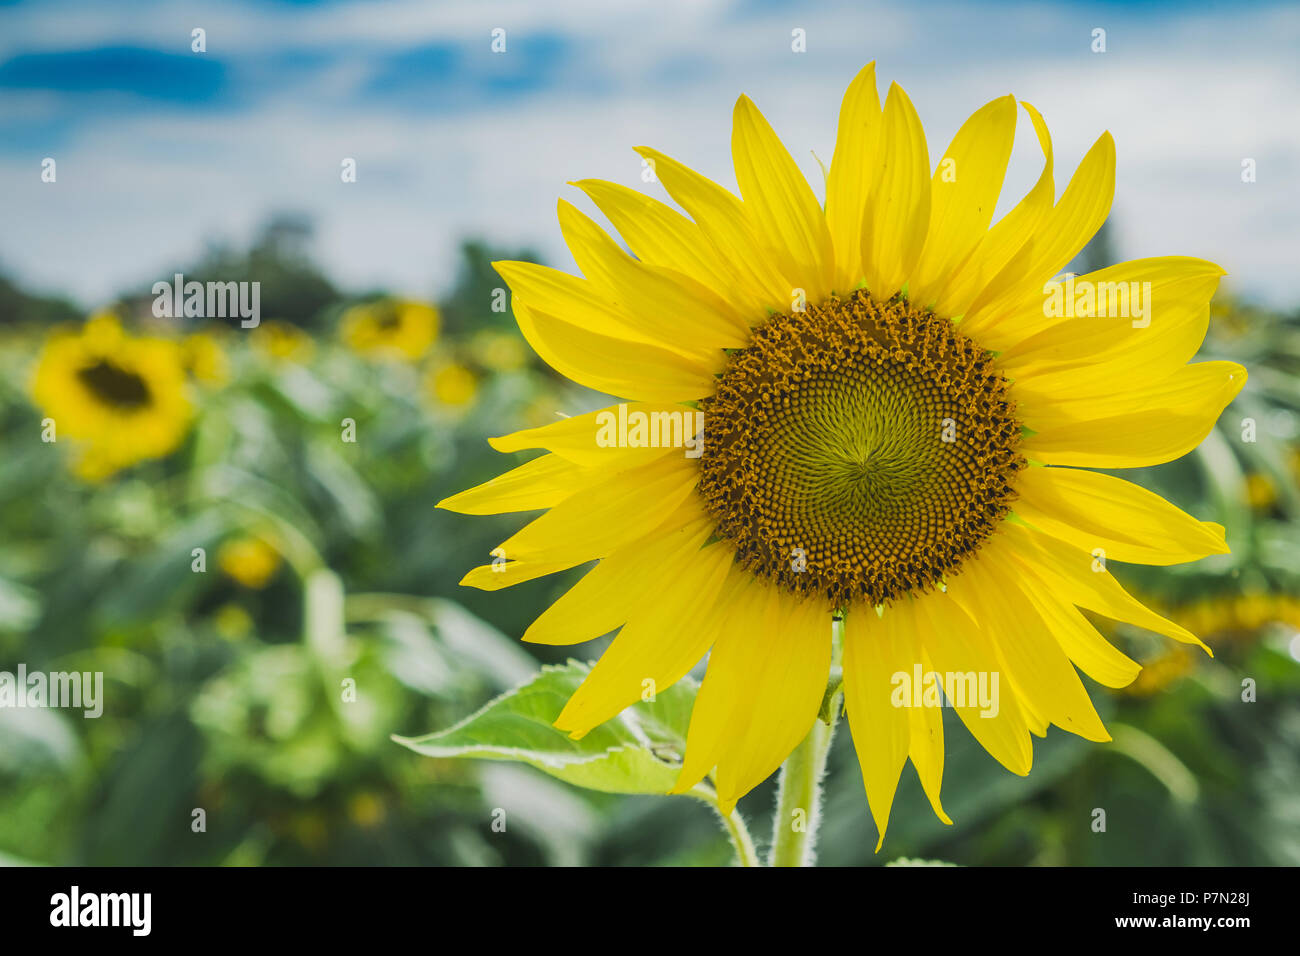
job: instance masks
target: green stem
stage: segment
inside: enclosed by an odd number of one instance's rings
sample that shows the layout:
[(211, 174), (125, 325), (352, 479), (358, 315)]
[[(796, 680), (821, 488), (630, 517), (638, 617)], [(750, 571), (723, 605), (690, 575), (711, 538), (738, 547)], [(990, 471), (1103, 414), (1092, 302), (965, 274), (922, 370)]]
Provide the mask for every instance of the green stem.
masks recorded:
[(784, 867), (811, 866), (815, 860), (816, 835), (821, 819), (821, 782), (841, 705), (842, 682), (833, 669), (838, 663), (842, 622), (837, 621), (834, 630), (835, 639), (832, 675), (821, 713), (806, 737), (789, 756), (782, 768), (776, 810), (773, 823), (773, 840), (768, 865)]
[(735, 807), (729, 814), (723, 814), (718, 804), (716, 792), (706, 784), (700, 783), (689, 793), (710, 805), (717, 814), (735, 851), (739, 865), (743, 867), (758, 867), (760, 864), (754, 843), (742, 816)]
[(815, 857), (815, 835), (820, 822), (821, 804), (820, 782), (833, 733), (836, 707), (832, 707), (831, 725), (817, 719), (812, 729), (783, 765), (773, 829), (773, 842), (769, 862), (771, 866), (791, 867), (812, 865)]
[(1155, 738), (1133, 726), (1113, 722), (1110, 727), (1115, 752), (1125, 755), (1143, 767), (1165, 786), (1173, 798), (1180, 803), (1189, 805), (1195, 803), (1199, 796), (1199, 785), (1195, 776), (1182, 761)]
[(734, 809), (726, 816), (714, 804), (736, 854), (739, 865), (743, 867), (756, 867), (760, 865), (756, 849), (745, 823), (738, 811)]

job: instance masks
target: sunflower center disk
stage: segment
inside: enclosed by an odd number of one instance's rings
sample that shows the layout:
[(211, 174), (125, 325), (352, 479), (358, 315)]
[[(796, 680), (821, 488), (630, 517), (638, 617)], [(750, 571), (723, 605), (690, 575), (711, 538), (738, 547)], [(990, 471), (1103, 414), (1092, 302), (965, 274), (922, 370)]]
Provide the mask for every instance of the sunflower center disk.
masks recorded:
[(150, 400), (150, 392), (145, 382), (140, 376), (117, 365), (109, 360), (105, 359), (77, 371), (78, 377), (84, 385), (104, 402), (126, 409), (134, 409), (146, 405)]
[(1026, 463), (1016, 450), (1021, 435), (1006, 385), (987, 352), (959, 333), (950, 321), (896, 299), (881, 306), (862, 291), (800, 312), (774, 316), (756, 331), (752, 345), (733, 354), (714, 395), (704, 403), (705, 437), (700, 486), (719, 536), (732, 542), (743, 567), (796, 593), (824, 595), (837, 608), (862, 599), (878, 606), (907, 593), (928, 590), (978, 548), (1008, 512), (1014, 476)]

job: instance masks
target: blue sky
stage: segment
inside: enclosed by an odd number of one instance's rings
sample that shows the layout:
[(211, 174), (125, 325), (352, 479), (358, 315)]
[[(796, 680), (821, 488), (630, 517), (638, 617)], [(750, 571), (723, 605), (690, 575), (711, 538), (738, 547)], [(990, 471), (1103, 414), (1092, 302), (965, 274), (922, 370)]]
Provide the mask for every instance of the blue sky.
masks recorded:
[[(895, 80), (909, 92), (925, 124), (936, 157), (964, 117), (995, 96), (1011, 92), (1042, 109), (1056, 141), (1058, 195), (1078, 160), (1103, 129), (1115, 135), (1119, 166), (1113, 218), (1122, 255), (1198, 254), (1222, 262), (1243, 294), (1280, 305), (1300, 304), (1300, 69), (1300, 7), (1294, 4), (818, 2), (806, 3), (661, 0), (652, 3), (351, 0), (327, 2), (46, 2), (0, 3), (0, 197), (8, 225), (0, 235), (0, 268), (26, 283), (94, 305), (194, 258), (209, 239), (244, 241), (274, 209), (302, 210), (316, 219), (318, 257), (345, 287), (387, 285), (412, 294), (434, 294), (451, 280), (458, 241), (468, 236), (537, 248), (560, 266), (572, 266), (554, 221), (555, 201), (561, 195), (592, 211), (566, 181), (588, 177), (612, 179), (663, 196), (656, 183), (644, 184), (633, 145), (654, 145), (734, 188), (728, 152), (731, 106), (741, 91), (755, 99), (819, 190), (816, 156), (829, 160), (841, 90), (863, 63), (877, 59), (882, 92)], [(1037, 146), (1022, 121), (1002, 208), (1007, 209), (1038, 175)], [(58, 183), (39, 181), (44, 157), (58, 161)], [(356, 184), (339, 182), (345, 156), (359, 164)], [(1244, 158), (1257, 161), (1257, 183), (1240, 182)], [(191, 52), (191, 30), (206, 30), (207, 53)], [(1094, 28), (1106, 29), (1107, 52), (1090, 50)], [(506, 30), (506, 53), (490, 50), (494, 28)], [(806, 31), (807, 52), (790, 50), (794, 29)]]

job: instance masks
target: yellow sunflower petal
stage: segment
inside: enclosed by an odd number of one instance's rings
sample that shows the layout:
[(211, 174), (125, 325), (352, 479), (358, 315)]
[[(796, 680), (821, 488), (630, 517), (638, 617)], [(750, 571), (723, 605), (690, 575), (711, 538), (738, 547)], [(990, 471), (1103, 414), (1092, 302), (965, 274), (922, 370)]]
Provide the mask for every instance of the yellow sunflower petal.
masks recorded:
[[(493, 551), (499, 562), (471, 571), (460, 583), (493, 590), (606, 556), (653, 531), (681, 507), (693, 509), (680, 523), (703, 511), (695, 498), (688, 499), (698, 479), (698, 469), (688, 460), (667, 456), (628, 470), (584, 490), (582, 495), (567, 499), (535, 519)], [(656, 501), (656, 508), (646, 508), (646, 501)]]
[(1097, 548), (1103, 549), (1107, 558), (1131, 563), (1166, 565), (1196, 560), (1209, 555), (1228, 552), (1222, 525), (1199, 521), (1153, 493), (1120, 478), (1093, 472), (1054, 467), (1025, 469), (1018, 478), (1015, 512), (1035, 527), (1091, 554)]
[(1133, 681), (1141, 670), (1141, 666), (1114, 647), (1076, 607), (1062, 603), (1049, 592), (1032, 588), (1028, 595), (1040, 616), (1049, 624), (1053, 637), (1072, 662), (1093, 680), (1104, 686), (1114, 688), (1125, 687)]
[[(677, 794), (686, 793), (714, 770), (727, 737), (730, 716), (737, 700), (748, 691), (739, 681), (729, 681), (735, 674), (721, 667), (716, 673), (709, 669), (694, 702), (682, 768), (671, 792)], [(739, 641), (746, 635), (763, 629), (762, 616), (775, 606), (767, 599), (774, 597), (758, 584), (752, 575), (734, 566), (712, 607), (706, 608), (699, 621), (699, 630), (713, 634), (715, 647), (724, 640), (729, 644)]]
[(582, 561), (574, 562), (567, 559), (549, 560), (542, 558), (530, 558), (477, 567), (468, 572), (460, 581), (459, 585), (486, 591), (496, 591), (571, 568)]
[[(1108, 468), (1127, 468), (1160, 464), (1183, 456), (1199, 445), (1246, 382), (1246, 370), (1235, 362), (1196, 363), (1178, 371), (1173, 387), (1154, 394), (1177, 394), (1181, 403), (1171, 406), (1163, 405), (1164, 397), (1151, 400), (1162, 403), (1119, 413), (1107, 413), (1110, 409), (1100, 408), (1098, 417), (1085, 420), (1052, 420), (1036, 414), (1035, 406), (1022, 408), (1022, 416), (1028, 427), (1040, 429), (1022, 442), (1021, 449), (1028, 458), (1048, 464)], [(1134, 403), (1143, 401), (1142, 390), (1132, 392)], [(1185, 378), (1195, 384), (1188, 387), (1180, 381)]]
[(493, 263), (493, 268), (505, 281), (515, 297), (525, 299), (532, 308), (559, 316), (592, 332), (618, 339), (666, 346), (663, 340), (632, 326), (618, 308), (593, 282), (546, 266), (524, 261), (499, 261)]
[(555, 454), (546, 454), (498, 476), (478, 486), (448, 497), (439, 502), (436, 507), (463, 514), (486, 515), (550, 508), (571, 495), (581, 487), (585, 471), (575, 464)]
[(766, 318), (766, 310), (782, 312), (789, 308), (789, 284), (769, 255), (762, 241), (755, 235), (749, 218), (740, 200), (717, 184), (658, 151), (640, 146), (636, 151), (652, 163), (657, 178), (676, 202), (692, 217), (712, 246), (714, 254), (727, 260), (737, 272), (746, 288), (752, 289), (762, 303), (765, 311), (752, 316), (754, 324)]
[(1041, 738), (1045, 738), (1050, 721), (1042, 714), (1036, 710), (1030, 699), (1019, 691), (1018, 685), (1012, 684), (1017, 687), (1018, 698), (1023, 716), (1030, 733)]
[(899, 291), (912, 273), (926, 240), (930, 212), (931, 192), (928, 150), (923, 129), (912, 103), (897, 83), (891, 85), (882, 114), (879, 158), (876, 164), (862, 227), (863, 274), (872, 297), (878, 301), (886, 301)]
[(1044, 156), (1044, 167), (1035, 185), (1015, 207), (986, 233), (969, 257), (962, 263), (938, 292), (934, 308), (937, 314), (953, 317), (964, 316), (976, 298), (1001, 272), (1022, 249), (1042, 221), (1051, 211), (1055, 197), (1053, 149), (1049, 131), (1039, 112), (1031, 105), (1022, 101), (1022, 105), (1029, 115)]
[(994, 100), (977, 111), (964, 123), (939, 161), (932, 178), (930, 220), (925, 246), (908, 282), (910, 300), (923, 307), (933, 304), (950, 276), (968, 257), (986, 235), (1002, 186), (1013, 145), (1017, 113), (1015, 97), (1008, 95)]
[[(1067, 372), (1031, 375), (1016, 384), (1015, 395), (1020, 404), (1019, 417), (1031, 429), (1041, 431), (1078, 422), (1153, 409), (1181, 410), (1198, 406), (1233, 382), (1242, 383), (1247, 379), (1244, 367), (1234, 362), (1219, 361), (1180, 365), (1171, 372), (1149, 374), (1144, 370), (1111, 370), (1109, 362), (1101, 362), (1093, 367), (1072, 369)], [(1126, 384), (1122, 390), (1116, 390), (1113, 383), (1122, 377)]]
[[(699, 471), (694, 462), (674, 456), (667, 456), (620, 473), (612, 479), (585, 490), (580, 500), (567, 499), (535, 519), (501, 545), (508, 560), (544, 557), (554, 559), (569, 552), (583, 560), (606, 556), (627, 540), (638, 538), (652, 530), (692, 492), (699, 478)], [(655, 502), (655, 508), (645, 507), (646, 502)]]
[(645, 263), (665, 267), (687, 275), (726, 299), (742, 315), (763, 314), (762, 304), (738, 279), (728, 260), (718, 257), (707, 239), (696, 224), (667, 205), (628, 187), (602, 180), (583, 180), (571, 184), (583, 190), (615, 227), (635, 256)]
[(807, 181), (766, 120), (748, 97), (741, 95), (733, 111), (732, 155), (737, 180), (745, 206), (756, 223), (759, 237), (767, 239), (769, 247), (791, 285), (803, 289), (807, 301), (818, 303), (828, 296), (833, 285), (835, 255), (824, 213)]
[(522, 637), (525, 642), (550, 645), (567, 645), (581, 643), (604, 635), (623, 625), (636, 611), (642, 601), (658, 597), (658, 588), (652, 586), (665, 568), (674, 567), (696, 555), (712, 531), (712, 521), (701, 515), (658, 536), (654, 534), (625, 546), (604, 559), (532, 622)]
[(977, 684), (982, 674), (990, 691), (992, 675), (1000, 671), (996, 653), (988, 637), (977, 623), (947, 594), (935, 592), (914, 599), (918, 621), (921, 627), (921, 641), (938, 673), (960, 679), (963, 692), (952, 702), (954, 711), (985, 750), (1012, 772), (1024, 776), (1032, 766), (1032, 749), (1028, 730), (1014, 693), (999, 693), (995, 708), (982, 709), (978, 699), (971, 700), (972, 679)]
[(1061, 728), (1093, 741), (1111, 740), (1077, 674), (1052, 632), (1051, 622), (1042, 617), (1024, 592), (1025, 582), (1016, 569), (982, 560), (972, 562), (948, 582), (948, 593), (972, 618), (980, 620), (988, 633), (1018, 697), (1036, 714)]
[(1062, 367), (1061, 386), (1104, 360), (1112, 374), (1132, 370), (1158, 376), (1188, 362), (1198, 351), (1208, 326), (1208, 305), (1225, 271), (1216, 264), (1197, 258), (1173, 256), (1126, 261), (1054, 286), (1036, 300), (1027, 319), (1015, 319), (1024, 325), (1040, 320), (1044, 328), (1005, 350), (998, 358), (1004, 370), (1019, 381), (1040, 367)]
[(914, 661), (913, 641), (902, 616), (888, 611), (880, 618), (872, 607), (854, 608), (846, 617), (843, 656), (843, 679), (845, 706), (870, 808), (878, 830), (877, 853), (882, 845), (901, 772), (908, 756), (910, 733), (908, 706), (894, 706), (895, 674), (911, 675)]
[[(489, 443), (495, 450), (506, 453), (539, 448), (546, 449), (571, 462), (584, 466), (628, 467), (646, 462), (670, 453), (681, 455), (683, 450), (658, 447), (623, 447), (601, 444), (607, 429), (612, 429), (608, 437), (616, 437), (621, 428), (619, 422), (625, 415), (630, 422), (643, 415), (647, 421), (656, 416), (694, 415), (695, 410), (676, 403), (628, 402), (576, 416), (562, 418), (552, 423), (489, 439)], [(692, 423), (698, 419), (683, 419)]]
[[(816, 721), (831, 670), (831, 616), (821, 601), (804, 601), (781, 608), (781, 628), (769, 628), (771, 635), (763, 652), (767, 658), (751, 691), (749, 714), (736, 726), (744, 728), (739, 741), (733, 739), (718, 763), (718, 801), (726, 813), (736, 802), (772, 775), (807, 735)], [(749, 648), (725, 649), (724, 658), (734, 650), (748, 658)], [(789, 605), (789, 594), (780, 594), (779, 601)], [(707, 666), (714, 667), (714, 656), (710, 656)]]
[(827, 180), (826, 218), (835, 250), (836, 266), (834, 289), (841, 297), (850, 294), (863, 279), (861, 229), (874, 167), (882, 114), (876, 82), (875, 65), (873, 61), (862, 69), (846, 90), (841, 106), (833, 156)]
[[(942, 711), (938, 708), (922, 707), (908, 708), (909, 734), (909, 755), (934, 813), (946, 826), (953, 823), (941, 805), (941, 789), (945, 754)], [(919, 638), (913, 632), (914, 659), (920, 661), (924, 673), (935, 670), (931, 661), (920, 647)], [(909, 605), (899, 603), (896, 607), (896, 613), (915, 614)]]
[[(978, 337), (986, 347), (999, 351), (1007, 349), (1031, 330), (1036, 331), (1041, 313), (1034, 315), (1032, 307), (1036, 302), (1041, 305), (1043, 283), (1061, 271), (1095, 234), (1108, 215), (1114, 193), (1115, 159), (1114, 142), (1109, 133), (1104, 133), (1084, 157), (1057, 205), (1041, 220), (1032, 238), (976, 299), (962, 320), (963, 332)], [(1028, 316), (1033, 325), (1015, 322), (1016, 315)]]
[(830, 614), (816, 600), (794, 604), (790, 596), (765, 584), (753, 584), (734, 600), (731, 625), (720, 628), (692, 715), (685, 762), (674, 793), (688, 789), (716, 765), (719, 804), (727, 813), (742, 795), (775, 771), (813, 726), (829, 677), (831, 642)]
[(714, 634), (694, 626), (700, 608), (714, 602), (731, 568), (734, 551), (724, 543), (713, 544), (674, 565), (662, 568), (655, 599), (641, 603), (566, 705), (553, 725), (577, 739), (646, 695), (661, 692), (680, 680), (707, 652)]
[[(1053, 593), (1079, 607), (1164, 635), (1182, 643), (1197, 645), (1209, 653), (1211, 649), (1183, 627), (1156, 614), (1131, 596), (1105, 567), (1089, 553), (1038, 531), (1006, 522), (1003, 526), (1008, 545), (1019, 555), (1023, 567), (1050, 587)], [(1118, 664), (1125, 667), (1133, 663), (1119, 654)], [(1107, 683), (1081, 664), (1087, 672), (1101, 683)]]
[[(603, 230), (571, 204), (560, 199), (557, 213), (564, 239), (582, 272), (627, 318), (627, 324), (655, 344), (690, 355), (710, 349), (741, 348), (749, 343), (749, 325), (721, 298), (685, 274), (635, 260), (626, 254)], [(546, 308), (526, 292), (522, 293), (531, 304)]]
[[(543, 360), (561, 374), (573, 381), (604, 393), (647, 401), (676, 402), (693, 400), (713, 392), (715, 370), (681, 354), (654, 346), (596, 333), (541, 311), (531, 308), (517, 295), (513, 303), (516, 320), (524, 337)], [(718, 351), (718, 363), (724, 362), (725, 353)]]

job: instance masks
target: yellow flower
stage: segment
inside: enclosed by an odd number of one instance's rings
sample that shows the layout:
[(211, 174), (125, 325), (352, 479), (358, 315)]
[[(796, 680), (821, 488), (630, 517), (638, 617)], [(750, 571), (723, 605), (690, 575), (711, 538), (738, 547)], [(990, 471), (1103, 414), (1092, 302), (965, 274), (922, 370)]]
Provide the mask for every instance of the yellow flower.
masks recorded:
[(88, 320), (79, 333), (55, 332), (45, 341), (31, 385), (32, 398), (54, 422), (56, 440), (71, 439), (77, 450), (74, 468), (79, 476), (96, 482), (140, 461), (170, 455), (185, 437), (192, 419), (192, 407), (186, 393), (184, 356), (178, 344), (154, 338), (129, 336), (115, 316), (103, 312)]
[(424, 355), (437, 338), (440, 318), (436, 308), (428, 304), (405, 300), (392, 299), (355, 306), (345, 312), (341, 320), (341, 335), (346, 345), (360, 354), (403, 358), (414, 361)]
[(1123, 693), (1129, 696), (1144, 697), (1151, 696), (1169, 687), (1191, 671), (1195, 665), (1195, 658), (1185, 647), (1176, 645), (1164, 651), (1155, 657), (1144, 662), (1142, 669), (1135, 680), (1123, 689)]
[(213, 617), (213, 622), (216, 632), (223, 638), (230, 641), (242, 641), (254, 632), (255, 623), (248, 611), (236, 603), (231, 602), (225, 604), (217, 610)]
[(186, 368), (198, 381), (211, 385), (225, 384), (229, 379), (229, 364), (227, 355), (215, 336), (208, 333), (195, 333), (185, 337), (181, 343)]
[(369, 829), (381, 824), (386, 814), (384, 802), (380, 796), (371, 792), (361, 792), (354, 795), (349, 799), (347, 809), (348, 815), (351, 821), (360, 827)]
[(446, 362), (431, 369), (426, 377), (426, 390), (439, 404), (451, 408), (464, 408), (473, 402), (478, 392), (478, 378), (470, 369), (456, 362)]
[(293, 324), (277, 320), (265, 320), (251, 331), (251, 344), (265, 355), (277, 360), (306, 361), (314, 352), (314, 343), (308, 334)]
[(1012, 773), (1029, 773), (1034, 736), (1052, 724), (1096, 742), (1110, 739), (1074, 667), (1109, 688), (1130, 684), (1141, 669), (1093, 628), (1080, 607), (1196, 645), (1196, 636), (1138, 604), (1094, 556), (1164, 566), (1227, 551), (1222, 527), (1197, 520), (1140, 486), (1085, 468), (1135, 468), (1172, 460), (1195, 448), (1245, 382), (1246, 370), (1231, 361), (1188, 364), (1205, 335), (1209, 301), (1224, 270), (1205, 260), (1177, 257), (1129, 261), (1065, 283), (1050, 284), (1108, 217), (1116, 159), (1110, 134), (1099, 137), (1058, 199), (1049, 131), (1035, 108), (1022, 103), (1046, 160), (1028, 196), (990, 228), (1019, 116), (1013, 96), (992, 100), (963, 125), (932, 169), (920, 120), (897, 84), (881, 108), (872, 64), (845, 93), (824, 207), (755, 105), (742, 95), (733, 112), (732, 149), (740, 198), (652, 148), (638, 150), (687, 217), (620, 184), (587, 180), (577, 184), (621, 233), (633, 256), (569, 203), (559, 203), (560, 230), (586, 279), (523, 262), (499, 262), (522, 333), (541, 357), (573, 381), (629, 402), (492, 440), (496, 450), (549, 452), (441, 506), (473, 514), (550, 509), (501, 545), (505, 565), (474, 568), (461, 583), (492, 591), (599, 559), (599, 563), (526, 630), (525, 640), (567, 646), (623, 628), (555, 722), (577, 738), (709, 657), (675, 793), (712, 776), (723, 812), (780, 766), (817, 720), (832, 666), (834, 618), (842, 617), (843, 694), (870, 806), (882, 840), (900, 773), (910, 757), (936, 815), (947, 821), (940, 799), (944, 746), (935, 674), (968, 731)]
[(1269, 475), (1257, 472), (1253, 472), (1246, 475), (1245, 490), (1247, 501), (1253, 509), (1264, 511), (1268, 510), (1278, 500), (1278, 491), (1275, 483)]
[(279, 569), (281, 562), (281, 555), (269, 542), (259, 537), (241, 537), (223, 543), (218, 552), (217, 560), (222, 571), (247, 589), (262, 589), (269, 583)]
[(477, 334), (472, 341), (471, 348), (478, 362), (485, 368), (503, 372), (512, 372), (524, 367), (528, 360), (526, 346), (516, 335), (490, 331)]
[(1242, 593), (1222, 595), (1200, 599), (1178, 611), (1177, 617), (1188, 628), (1206, 636), (1212, 636), (1225, 640), (1233, 639), (1250, 641), (1263, 630), (1274, 624), (1285, 625), (1293, 629), (1300, 629), (1300, 601), (1289, 595), (1253, 590)]

